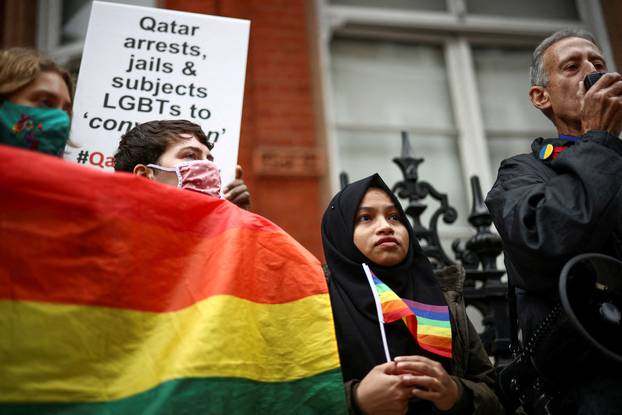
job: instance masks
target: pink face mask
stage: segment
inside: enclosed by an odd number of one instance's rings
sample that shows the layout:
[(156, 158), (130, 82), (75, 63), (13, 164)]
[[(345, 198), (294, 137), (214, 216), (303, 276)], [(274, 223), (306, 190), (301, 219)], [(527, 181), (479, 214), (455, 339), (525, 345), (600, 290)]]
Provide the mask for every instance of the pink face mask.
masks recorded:
[(220, 198), (221, 180), (219, 170), (214, 162), (207, 160), (199, 160), (180, 163), (171, 168), (161, 166), (153, 164), (146, 166), (164, 171), (175, 172), (178, 179), (178, 183), (177, 187), (203, 193), (209, 196)]

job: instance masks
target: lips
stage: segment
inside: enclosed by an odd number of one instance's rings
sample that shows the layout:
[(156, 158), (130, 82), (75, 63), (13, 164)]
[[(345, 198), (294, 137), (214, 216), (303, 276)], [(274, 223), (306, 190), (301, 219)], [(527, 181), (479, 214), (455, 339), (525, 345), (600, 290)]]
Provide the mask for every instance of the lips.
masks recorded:
[(400, 245), (399, 241), (396, 238), (392, 237), (386, 237), (379, 239), (374, 245), (374, 246), (378, 246), (386, 243), (389, 244), (393, 244)]

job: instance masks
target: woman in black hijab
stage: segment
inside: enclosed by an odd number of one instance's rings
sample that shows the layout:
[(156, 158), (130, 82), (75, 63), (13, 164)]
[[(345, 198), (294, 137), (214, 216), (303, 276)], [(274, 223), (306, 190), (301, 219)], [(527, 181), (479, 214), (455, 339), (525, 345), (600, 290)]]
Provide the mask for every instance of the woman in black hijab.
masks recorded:
[[(503, 413), (499, 403), (490, 387), (494, 382), (494, 370), (479, 341), (477, 334), (466, 317), (461, 295), (463, 275), (457, 267), (452, 267), (449, 274), (439, 277), (446, 287), (442, 287), (420, 247), (397, 199), (379, 176), (376, 174), (349, 185), (334, 197), (324, 215), (322, 223), (322, 239), (329, 272), (329, 289), (343, 374), (352, 413), (412, 413), (423, 414), (443, 412), (454, 413)], [(404, 323), (400, 320), (384, 325), (391, 362), (386, 362), (375, 303), (362, 263), (368, 264), (375, 275), (401, 298), (433, 306), (450, 306), (453, 358), (444, 357), (421, 348)], [(456, 326), (456, 320), (463, 323), (461, 328)]]

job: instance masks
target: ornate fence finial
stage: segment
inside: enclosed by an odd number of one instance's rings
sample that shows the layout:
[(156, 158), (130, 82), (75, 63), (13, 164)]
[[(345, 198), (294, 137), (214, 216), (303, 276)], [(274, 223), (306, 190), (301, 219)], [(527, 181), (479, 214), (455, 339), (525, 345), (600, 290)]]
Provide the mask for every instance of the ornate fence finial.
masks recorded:
[(349, 178), (347, 173), (343, 172), (341, 172), (339, 176), (340, 184), (340, 189), (343, 190), (349, 183)]
[(452, 245), (452, 248), (457, 258), (462, 262), (466, 269), (477, 269), (481, 266), (482, 271), (497, 270), (496, 263), (497, 257), (502, 253), (502, 242), (499, 236), (491, 232), (492, 218), (485, 204), (478, 176), (472, 176), (470, 180), (472, 193), (472, 207), (471, 212), (468, 218), (469, 223), (476, 229), (476, 234), (467, 241), (465, 246), (461, 246), (460, 241), (456, 239)]
[[(500, 280), (506, 271), (497, 269), (496, 262), (502, 251), (502, 241), (500, 237), (491, 231), (492, 217), (484, 203), (484, 199), (478, 177), (473, 175), (470, 180), (472, 191), (472, 208), (468, 220), (471, 225), (476, 229), (476, 234), (469, 238), (464, 246), (456, 239), (452, 245), (457, 258), (462, 262), (466, 270), (466, 279), (464, 289), (465, 301), (479, 310), (483, 316), (484, 331), (481, 335), (482, 343), (489, 354), (495, 356), (495, 364), (500, 367), (506, 364), (512, 359), (509, 350), (510, 336), (509, 316), (507, 306), (507, 285)], [(476, 284), (478, 280), (481, 284), (479, 288)]]
[[(413, 227), (415, 235), (421, 243), (423, 251), (432, 261), (434, 266), (439, 268), (453, 263), (446, 254), (440, 242), (437, 226), (439, 217), (442, 216), (444, 223), (453, 223), (457, 218), (457, 211), (449, 205), (447, 195), (437, 191), (435, 187), (428, 183), (419, 181), (418, 172), (418, 167), (425, 160), (421, 158), (414, 158), (407, 132), (402, 131), (402, 142), (401, 157), (392, 159), (400, 169), (404, 179), (396, 183), (392, 189), (400, 198), (408, 199), (408, 205), (405, 210), (406, 214), (413, 219)], [(420, 202), (428, 196), (436, 200), (441, 204), (432, 215), (427, 228), (421, 221), (421, 216), (428, 206)]]

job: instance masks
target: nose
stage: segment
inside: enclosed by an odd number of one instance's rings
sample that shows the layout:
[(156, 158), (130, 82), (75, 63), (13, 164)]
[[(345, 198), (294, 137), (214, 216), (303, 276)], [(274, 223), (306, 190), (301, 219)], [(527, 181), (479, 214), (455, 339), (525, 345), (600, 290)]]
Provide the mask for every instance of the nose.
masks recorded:
[(592, 62), (588, 60), (586, 63), (584, 71), (585, 71), (583, 75), (585, 76), (586, 75), (593, 72), (597, 72), (597, 70)]
[(380, 217), (378, 224), (377, 233), (380, 234), (393, 234), (394, 230), (391, 224), (384, 217)]

